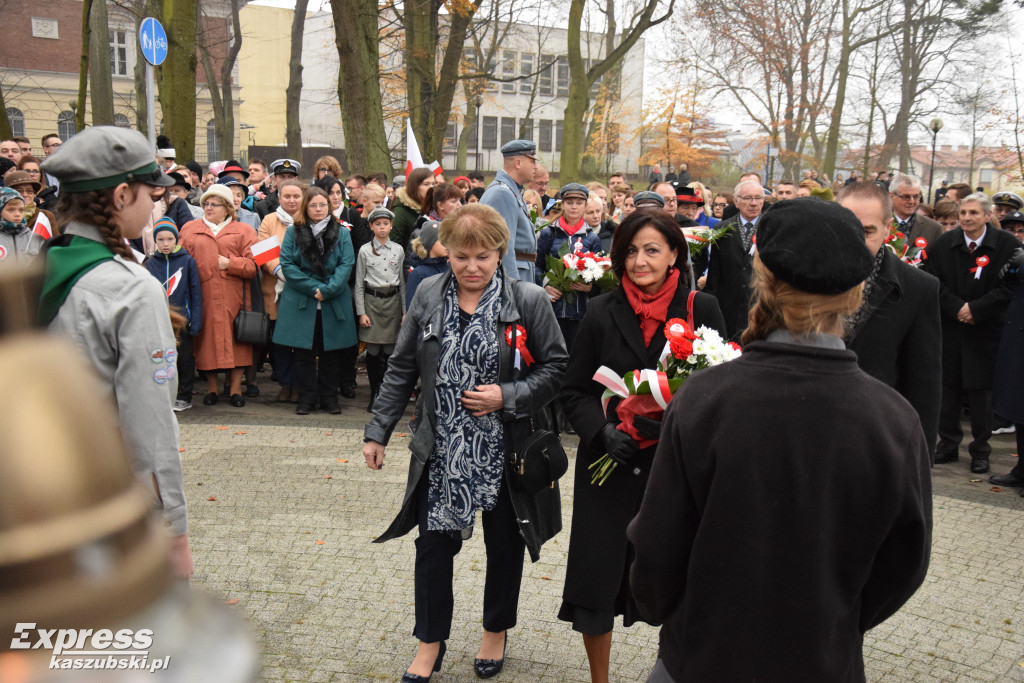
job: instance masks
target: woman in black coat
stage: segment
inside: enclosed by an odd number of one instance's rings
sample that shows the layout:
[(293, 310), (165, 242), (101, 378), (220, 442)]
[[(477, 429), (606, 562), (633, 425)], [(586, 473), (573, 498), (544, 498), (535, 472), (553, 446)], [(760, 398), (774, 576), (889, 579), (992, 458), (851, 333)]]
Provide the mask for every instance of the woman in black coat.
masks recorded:
[[(615, 400), (608, 406), (607, 418), (601, 404), (602, 387), (592, 376), (604, 364), (620, 375), (635, 369), (655, 368), (667, 342), (663, 332), (666, 319), (687, 318), (691, 274), (686, 259), (688, 247), (674, 220), (662, 211), (639, 209), (625, 219), (615, 231), (611, 251), (612, 266), (624, 286), (595, 300), (580, 324), (578, 338), (588, 342), (577, 346), (570, 358), (565, 383), (559, 397), (568, 419), (581, 439), (576, 459), (573, 517), (563, 601), (558, 616), (583, 634), (594, 683), (607, 682), (613, 619), (621, 613), (627, 626), (638, 620), (626, 574), (633, 552), (625, 536), (626, 526), (638, 509), (644, 492), (655, 447), (641, 449), (631, 437), (616, 428)], [(708, 326), (725, 336), (725, 323), (715, 297), (697, 291), (693, 299), (693, 326)], [(589, 466), (606, 452), (621, 464), (602, 486), (592, 484)], [(660, 423), (652, 420), (644, 423), (642, 437), (657, 439)]]
[(696, 681), (864, 681), (863, 634), (895, 613), (923, 582), (928, 566), (931, 529), (931, 486), (929, 449), (912, 406), (895, 391), (863, 372), (842, 340), (844, 318), (859, 307), (863, 282), (875, 261), (864, 245), (864, 232), (854, 215), (836, 204), (808, 198), (783, 201), (765, 213), (757, 228), (753, 306), (740, 359), (697, 372), (685, 382), (668, 408), (643, 504), (627, 531), (636, 553), (630, 580), (641, 616), (661, 623), (659, 658), (649, 682)]
[[(1004, 270), (1004, 278), (1012, 282), (1013, 294), (1008, 310), (997, 357), (993, 395), (993, 408), (995, 413), (1011, 421), (1015, 426), (1018, 454), (1024, 453), (1024, 394), (1019, 390), (1024, 383), (1024, 249), (1017, 248)], [(1009, 474), (990, 476), (990, 482), (1002, 486), (1022, 487), (1019, 495), (1024, 496), (1024, 457), (1018, 457), (1017, 462)]]

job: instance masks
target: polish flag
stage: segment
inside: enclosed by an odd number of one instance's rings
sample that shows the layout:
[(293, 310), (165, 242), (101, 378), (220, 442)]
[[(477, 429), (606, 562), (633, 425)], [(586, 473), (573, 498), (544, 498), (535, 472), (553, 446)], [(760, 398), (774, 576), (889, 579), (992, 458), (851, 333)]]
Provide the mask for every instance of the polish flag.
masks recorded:
[(279, 239), (276, 235), (252, 245), (251, 249), (256, 265), (261, 266), (275, 259), (280, 257), (281, 249), (281, 244)]
[(413, 169), (422, 167), (426, 167), (430, 168), (435, 176), (439, 176), (443, 171), (439, 162), (435, 161), (430, 164), (424, 163), (422, 156), (411, 125), (411, 121), (407, 119), (407, 161), (405, 169), (406, 176), (410, 175)]
[(178, 287), (182, 278), (182, 268), (180, 268), (165, 282), (167, 296), (170, 297)]
[(41, 236), (45, 240), (52, 238), (52, 228), (45, 214), (40, 212), (36, 220), (33, 232)]

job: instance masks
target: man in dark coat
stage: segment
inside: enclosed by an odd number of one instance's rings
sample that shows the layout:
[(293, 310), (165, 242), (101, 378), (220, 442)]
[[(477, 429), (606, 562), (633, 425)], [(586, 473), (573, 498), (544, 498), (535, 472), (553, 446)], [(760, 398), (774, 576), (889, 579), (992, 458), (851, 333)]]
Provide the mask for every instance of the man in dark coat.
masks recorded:
[[(764, 192), (759, 180), (743, 180), (734, 188), (734, 201), (739, 211), (736, 215), (719, 223), (716, 228), (733, 227), (713, 245), (698, 256), (694, 263), (694, 271), (701, 274), (707, 266), (707, 280), (703, 291), (717, 297), (724, 317), (729, 340), (737, 340), (747, 325), (747, 314), (749, 306), (749, 285), (752, 272), (751, 268), (753, 239), (764, 202)], [(710, 257), (710, 266), (706, 263)]]
[[(993, 391), (993, 407), (997, 414), (1005, 417), (1015, 428), (1018, 453), (1024, 453), (1024, 394), (1019, 390), (1024, 382), (1024, 354), (1020, 353), (1024, 345), (1024, 249), (1017, 249), (1009, 262), (1005, 276), (1011, 283), (1013, 294), (1007, 313), (1007, 323), (1004, 327), (998, 353)], [(1024, 458), (1018, 457), (1015, 466), (1008, 474), (991, 476), (989, 481), (999, 486), (1021, 487), (1020, 495), (1024, 497)]]
[(923, 237), (929, 245), (933, 244), (943, 232), (941, 225), (937, 221), (917, 213), (917, 209), (922, 200), (920, 182), (916, 177), (901, 173), (896, 173), (890, 182), (889, 190), (893, 209), (892, 214), (897, 223), (899, 231), (904, 232), (908, 244), (913, 245), (919, 237)]
[(301, 171), (301, 164), (295, 160), (287, 159), (278, 159), (271, 163), (272, 182), (274, 186), (274, 190), (268, 193), (265, 198), (255, 203), (255, 210), (261, 221), (267, 215), (276, 211), (280, 204), (278, 197), (277, 186), (283, 181), (296, 179)]
[(936, 278), (903, 262), (883, 244), (890, 231), (891, 202), (885, 191), (874, 183), (855, 183), (840, 190), (838, 202), (857, 216), (864, 228), (866, 245), (875, 257), (875, 266), (865, 285), (862, 307), (851, 317), (851, 328), (847, 336), (847, 347), (857, 353), (858, 364), (864, 371), (895, 389), (911, 403), (918, 415), (929, 449), (933, 448), (937, 435), (941, 387), (939, 284)]
[(973, 441), (969, 445), (972, 473), (988, 473), (992, 422), (992, 388), (996, 358), (1007, 306), (1011, 297), (1009, 285), (999, 277), (999, 271), (1020, 244), (1012, 235), (1004, 231), (989, 229), (986, 222), (992, 203), (986, 195), (979, 193), (966, 196), (960, 204), (960, 227), (945, 233), (928, 248), (924, 269), (939, 278), (942, 325), (942, 393), (935, 463), (956, 462), (963, 434), (959, 423), (965, 393), (969, 405)]

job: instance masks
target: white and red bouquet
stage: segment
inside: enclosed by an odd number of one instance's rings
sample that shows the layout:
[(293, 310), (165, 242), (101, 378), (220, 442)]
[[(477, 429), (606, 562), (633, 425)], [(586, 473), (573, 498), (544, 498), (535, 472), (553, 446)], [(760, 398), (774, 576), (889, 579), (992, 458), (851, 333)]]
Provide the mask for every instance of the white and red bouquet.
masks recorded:
[(558, 259), (549, 254), (546, 259), (548, 268), (542, 280), (542, 285), (554, 287), (563, 293), (569, 303), (574, 302), (577, 292), (571, 286), (575, 281), (594, 285), (603, 289), (614, 289), (618, 284), (618, 279), (611, 269), (611, 259), (605, 255), (582, 251), (582, 244), (577, 241), (575, 250), (570, 250), (568, 242), (560, 248)]
[(884, 241), (884, 246), (900, 259), (911, 266), (918, 267), (927, 259), (926, 248), (928, 246), (927, 239), (923, 237), (916, 238), (913, 244), (908, 244), (905, 233), (900, 230), (898, 222), (894, 218), (890, 226), (890, 232)]
[[(657, 369), (634, 370), (621, 377), (605, 365), (594, 374), (594, 379), (606, 387), (601, 399), (606, 413), (611, 400), (615, 395), (621, 398), (615, 410), (620, 422), (616, 427), (633, 438), (641, 449), (654, 445), (658, 440), (644, 438), (633, 423), (637, 417), (660, 420), (673, 396), (686, 379), (696, 371), (732, 360), (742, 355), (740, 346), (733, 342), (725, 342), (717, 331), (704, 326), (698, 327), (695, 332), (683, 319), (674, 318), (667, 321), (665, 327), (666, 346)], [(589, 466), (593, 476), (590, 483), (603, 484), (618, 465), (609, 455), (605, 454)]]
[(702, 226), (700, 227), (692, 227), (682, 228), (683, 234), (687, 242), (691, 258), (718, 241), (728, 232), (732, 229), (732, 226), (727, 226), (723, 228), (711, 228)]

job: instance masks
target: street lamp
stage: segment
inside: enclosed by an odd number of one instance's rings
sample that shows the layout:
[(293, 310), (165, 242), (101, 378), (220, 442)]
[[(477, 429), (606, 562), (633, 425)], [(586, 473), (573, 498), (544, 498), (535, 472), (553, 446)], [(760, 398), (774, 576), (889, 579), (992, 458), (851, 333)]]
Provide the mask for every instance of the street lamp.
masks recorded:
[(932, 195), (934, 187), (934, 178), (935, 160), (937, 135), (943, 124), (942, 120), (938, 118), (934, 118), (930, 123), (929, 127), (933, 135), (933, 142), (931, 158), (931, 166), (929, 183), (928, 204), (932, 204)]
[(480, 149), (481, 145), (480, 142), (482, 123), (480, 117), (480, 109), (484, 100), (481, 95), (478, 94), (473, 97), (473, 103), (476, 109), (476, 124), (475, 147), (476, 165), (475, 169), (478, 173), (480, 170), (480, 158), (481, 154)]

